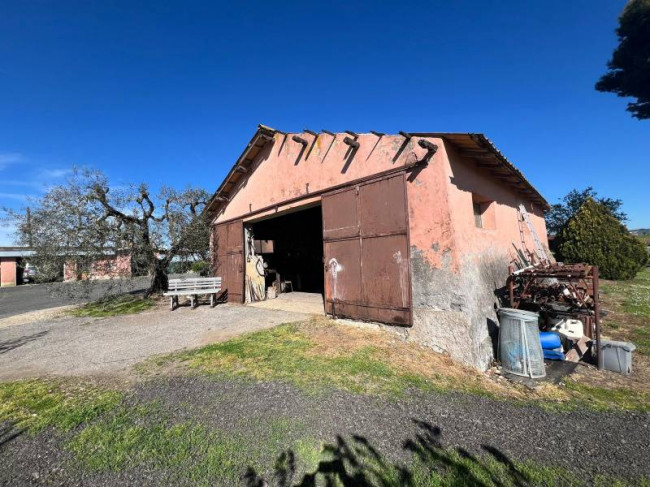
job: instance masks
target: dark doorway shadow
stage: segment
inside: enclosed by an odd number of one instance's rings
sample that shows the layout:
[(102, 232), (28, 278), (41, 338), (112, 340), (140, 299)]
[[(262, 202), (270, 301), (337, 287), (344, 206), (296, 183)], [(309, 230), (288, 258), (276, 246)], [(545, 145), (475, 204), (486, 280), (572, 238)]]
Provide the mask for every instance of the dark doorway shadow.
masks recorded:
[(26, 344), (39, 339), (44, 336), (50, 331), (46, 330), (30, 335), (26, 335), (18, 338), (7, 340), (0, 342), (0, 354), (3, 354), (20, 347)]

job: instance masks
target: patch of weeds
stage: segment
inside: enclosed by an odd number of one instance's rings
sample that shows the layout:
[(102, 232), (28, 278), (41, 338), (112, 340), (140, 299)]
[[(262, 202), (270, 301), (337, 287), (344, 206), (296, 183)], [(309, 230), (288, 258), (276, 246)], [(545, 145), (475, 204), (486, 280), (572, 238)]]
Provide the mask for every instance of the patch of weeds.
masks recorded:
[(271, 329), (249, 334), (221, 343), (215, 344), (167, 358), (183, 361), (196, 370), (226, 377), (239, 377), (257, 380), (279, 380), (292, 383), (308, 391), (317, 392), (332, 387), (360, 394), (383, 394), (397, 398), (412, 388), (431, 390), (436, 386), (427, 378), (398, 368), (383, 359), (380, 351), (371, 345), (356, 350), (330, 354), (319, 353), (316, 343), (296, 324), (286, 324)]
[(77, 308), (68, 311), (69, 315), (82, 317), (105, 317), (132, 314), (144, 311), (154, 306), (156, 302), (152, 299), (130, 294), (122, 294), (124, 295), (113, 296), (83, 305)]
[[(571, 380), (567, 380), (564, 385), (572, 394), (572, 400), (564, 406), (574, 409), (585, 405), (593, 409), (605, 411), (614, 409), (631, 410), (650, 411), (650, 396), (648, 393), (625, 388), (608, 388), (583, 384)], [(559, 407), (562, 407), (561, 402)]]
[(534, 462), (512, 460), (494, 447), (485, 447), (482, 454), (476, 455), (460, 448), (443, 448), (438, 440), (435, 428), (427, 425), (414, 439), (405, 441), (404, 449), (410, 453), (410, 460), (403, 462), (394, 462), (384, 456), (364, 437), (338, 438), (335, 444), (326, 444), (314, 469), (301, 476), (291, 465), (292, 450), (284, 451), (275, 462), (275, 471), (270, 478), (249, 470), (249, 485), (267, 485), (269, 480), (280, 480), (279, 485), (374, 485), (387, 487), (408, 485), (412, 487), (455, 486), (512, 487), (527, 485), (555, 487), (562, 486), (614, 485), (624, 487), (635, 485), (647, 485), (642, 478), (633, 482), (611, 477), (600, 476), (593, 479), (586, 479), (563, 468), (542, 465)]
[(289, 445), (299, 455), (305, 454), (307, 458), (306, 466), (312, 466), (314, 454), (309, 448), (310, 440), (296, 436), (305, 428), (298, 423), (284, 418), (259, 420), (247, 425), (254, 430), (245, 435), (242, 426), (228, 431), (215, 428), (209, 428), (193, 420), (175, 422), (170, 414), (165, 412), (155, 404), (144, 404), (137, 406), (122, 405), (111, 414), (106, 415), (85, 428), (68, 443), (67, 449), (74, 453), (79, 466), (86, 470), (102, 472), (116, 472), (141, 467), (158, 470), (164, 473), (171, 483), (197, 485), (236, 484), (242, 477), (247, 467), (268, 471), (274, 457)]
[(121, 393), (90, 384), (68, 381), (40, 380), (29, 380), (0, 384), (0, 421), (9, 421), (19, 428), (25, 428), (33, 432), (38, 431), (46, 427), (53, 427), (66, 431), (92, 420), (102, 413), (110, 410), (116, 406), (121, 399)]

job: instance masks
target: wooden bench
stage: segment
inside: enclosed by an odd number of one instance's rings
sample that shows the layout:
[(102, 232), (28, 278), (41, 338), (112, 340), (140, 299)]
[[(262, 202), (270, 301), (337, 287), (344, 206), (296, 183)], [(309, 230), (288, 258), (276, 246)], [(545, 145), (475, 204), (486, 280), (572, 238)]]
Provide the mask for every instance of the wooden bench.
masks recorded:
[(170, 297), (170, 310), (173, 311), (178, 304), (178, 300), (179, 296), (189, 296), (191, 301), (191, 307), (194, 308), (199, 295), (210, 295), (210, 304), (213, 308), (216, 304), (217, 295), (221, 290), (221, 277), (216, 277), (212, 278), (195, 278), (169, 279), (168, 290), (164, 295)]

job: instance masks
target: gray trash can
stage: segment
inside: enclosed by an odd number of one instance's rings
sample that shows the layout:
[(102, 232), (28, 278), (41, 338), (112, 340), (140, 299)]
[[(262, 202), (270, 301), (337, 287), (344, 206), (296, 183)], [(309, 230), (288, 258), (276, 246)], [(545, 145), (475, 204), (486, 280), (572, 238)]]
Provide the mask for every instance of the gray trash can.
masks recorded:
[(539, 330), (538, 325), (539, 317), (537, 313), (522, 310), (507, 308), (499, 308), (498, 313), (500, 326), (499, 333), (499, 358), (503, 366), (504, 371), (517, 375), (533, 378), (540, 378), (546, 375), (542, 349), (539, 337)]
[(637, 348), (633, 343), (601, 339), (601, 343), (604, 369), (624, 374), (629, 374), (632, 370), (632, 352)]

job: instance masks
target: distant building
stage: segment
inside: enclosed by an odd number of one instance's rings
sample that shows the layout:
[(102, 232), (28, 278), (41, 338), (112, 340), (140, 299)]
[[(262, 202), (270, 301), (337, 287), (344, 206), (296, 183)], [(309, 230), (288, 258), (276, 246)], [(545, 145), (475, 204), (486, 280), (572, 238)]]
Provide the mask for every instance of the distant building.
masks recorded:
[(22, 266), (24, 259), (33, 254), (32, 248), (24, 247), (18, 247), (10, 246), (8, 247), (0, 247), (0, 287), (10, 287), (22, 283)]
[[(89, 268), (83, 269), (71, 259), (66, 262), (61, 270), (64, 280), (71, 281), (85, 279), (105, 279), (119, 277), (131, 277), (132, 273), (130, 254), (125, 252), (111, 253), (89, 265)], [(5, 287), (15, 286), (24, 282), (22, 273), (25, 264), (34, 253), (34, 250), (28, 247), (0, 247), (0, 286)]]

